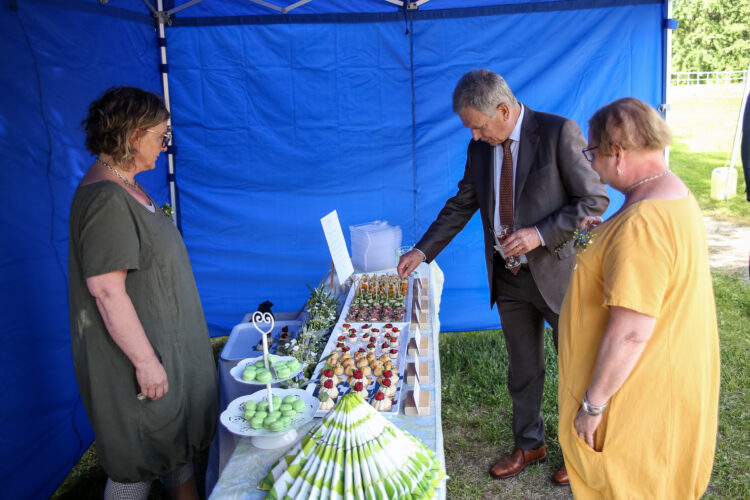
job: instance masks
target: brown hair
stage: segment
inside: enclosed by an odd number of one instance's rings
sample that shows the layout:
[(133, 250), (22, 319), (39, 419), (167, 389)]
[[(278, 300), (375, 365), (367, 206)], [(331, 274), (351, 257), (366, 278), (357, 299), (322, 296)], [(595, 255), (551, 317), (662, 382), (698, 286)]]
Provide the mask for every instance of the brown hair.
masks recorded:
[(89, 106), (88, 115), (82, 122), (86, 135), (86, 149), (93, 154), (105, 153), (111, 156), (115, 162), (128, 164), (132, 162), (133, 153), (129, 138), (136, 129), (145, 130), (165, 121), (170, 115), (161, 97), (151, 92), (132, 87), (120, 87), (109, 89), (100, 97)]
[(590, 136), (598, 141), (599, 152), (605, 156), (612, 156), (612, 146), (617, 145), (624, 149), (637, 150), (661, 150), (668, 146), (671, 141), (671, 133), (670, 128), (654, 108), (635, 98), (629, 97), (616, 100), (602, 107), (596, 111), (589, 121)]

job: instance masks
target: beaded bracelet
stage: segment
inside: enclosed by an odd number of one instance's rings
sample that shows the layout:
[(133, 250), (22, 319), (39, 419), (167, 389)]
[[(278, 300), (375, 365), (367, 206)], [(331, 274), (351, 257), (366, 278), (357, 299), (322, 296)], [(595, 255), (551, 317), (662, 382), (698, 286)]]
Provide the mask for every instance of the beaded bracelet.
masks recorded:
[(583, 401), (582, 406), (583, 411), (587, 414), (591, 416), (597, 416), (601, 415), (602, 411), (607, 407), (608, 403), (606, 401), (602, 406), (598, 406), (591, 404), (588, 400), (588, 392), (586, 391)]

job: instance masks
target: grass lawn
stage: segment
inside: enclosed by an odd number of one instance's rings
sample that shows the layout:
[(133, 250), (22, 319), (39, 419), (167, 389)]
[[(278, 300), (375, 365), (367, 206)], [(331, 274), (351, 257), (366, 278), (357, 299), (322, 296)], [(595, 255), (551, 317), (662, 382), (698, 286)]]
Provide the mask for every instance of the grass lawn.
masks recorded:
[(573, 498), (568, 488), (552, 486), (550, 479), (562, 463), (562, 456), (557, 439), (557, 360), (550, 331), (545, 340), (547, 371), (543, 403), (547, 443), (549, 455), (546, 463), (527, 468), (522, 475), (506, 480), (491, 479), (487, 472), (499, 456), (512, 451), (513, 445), (511, 400), (507, 390), (507, 354), (501, 330), (471, 332), (442, 333), (440, 339), (440, 355), (443, 389), (442, 396), (446, 465), (450, 480), (448, 484), (448, 499), (533, 498)]
[(698, 200), (704, 214), (720, 220), (728, 220), (733, 222), (746, 223), (750, 222), (750, 202), (746, 201), (744, 177), (741, 172), (738, 176), (737, 185), (738, 196), (728, 200), (715, 200), (710, 197), (711, 185), (711, 175), (714, 168), (726, 166), (723, 153), (711, 152), (701, 153), (691, 152), (685, 143), (674, 141), (670, 150), (670, 167), (689, 187)]
[(735, 222), (750, 223), (750, 204), (746, 200), (744, 179), (741, 162), (737, 153), (735, 167), (738, 171), (737, 196), (729, 200), (714, 200), (710, 198), (712, 172), (714, 168), (730, 166), (733, 145), (739, 153), (739, 144), (734, 144), (735, 131), (740, 112), (742, 97), (742, 86), (738, 85), (724, 86), (711, 85), (698, 88), (692, 87), (673, 87), (672, 108), (668, 116), (668, 122), (673, 131), (674, 140), (670, 149), (670, 167), (692, 190), (705, 214), (714, 218)]

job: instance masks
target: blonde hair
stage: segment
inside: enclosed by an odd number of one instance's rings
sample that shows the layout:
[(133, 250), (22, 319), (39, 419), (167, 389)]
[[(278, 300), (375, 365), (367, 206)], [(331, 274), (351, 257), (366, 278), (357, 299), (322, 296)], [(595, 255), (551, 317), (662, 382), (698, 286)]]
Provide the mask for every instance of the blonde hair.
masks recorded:
[(596, 111), (589, 121), (589, 132), (591, 137), (598, 141), (599, 153), (605, 156), (613, 156), (612, 146), (616, 145), (627, 150), (663, 150), (671, 141), (671, 130), (664, 120), (654, 108), (635, 98), (628, 97), (616, 100), (602, 107)]
[(110, 88), (99, 98), (89, 106), (88, 115), (82, 122), (86, 135), (86, 149), (93, 154), (105, 153), (111, 156), (113, 161), (127, 167), (132, 163), (133, 153), (129, 138), (135, 130), (146, 130), (167, 120), (170, 115), (161, 97), (151, 92), (132, 87)]

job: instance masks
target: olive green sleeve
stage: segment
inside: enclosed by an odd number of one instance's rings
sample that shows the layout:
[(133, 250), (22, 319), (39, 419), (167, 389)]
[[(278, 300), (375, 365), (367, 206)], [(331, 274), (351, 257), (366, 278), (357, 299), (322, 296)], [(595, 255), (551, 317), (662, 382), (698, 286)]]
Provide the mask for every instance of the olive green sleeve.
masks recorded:
[(129, 204), (124, 197), (129, 195), (116, 186), (111, 186), (110, 189), (104, 189), (91, 199), (90, 203), (82, 210), (80, 218), (80, 248), (83, 271), (86, 278), (122, 269), (139, 269), (139, 237)]

